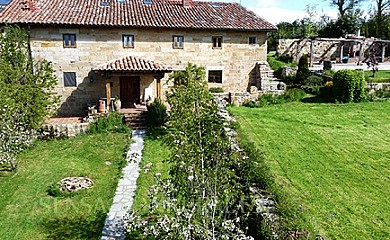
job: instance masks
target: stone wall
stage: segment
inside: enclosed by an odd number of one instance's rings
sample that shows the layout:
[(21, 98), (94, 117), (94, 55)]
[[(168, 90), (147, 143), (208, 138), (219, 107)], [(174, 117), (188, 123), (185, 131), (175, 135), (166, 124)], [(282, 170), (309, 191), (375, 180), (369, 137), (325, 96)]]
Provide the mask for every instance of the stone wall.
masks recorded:
[[(117, 28), (73, 27), (44, 27), (32, 26), (31, 31), (31, 47), (34, 57), (47, 59), (53, 63), (59, 82), (55, 91), (61, 98), (60, 115), (66, 115), (83, 114), (88, 104), (94, 104), (97, 100), (105, 95), (105, 85), (107, 78), (113, 83), (112, 96), (119, 94), (119, 75), (106, 76), (97, 74), (90, 70), (111, 60), (130, 55), (170, 66), (175, 70), (183, 70), (188, 62), (203, 66), (208, 70), (223, 70), (223, 79), (221, 84), (215, 83), (209, 87), (221, 87), (226, 91), (243, 91), (248, 88), (251, 72), (255, 67), (257, 61), (265, 61), (267, 49), (265, 32), (208, 31), (194, 30), (135, 29)], [(151, 87), (156, 95), (156, 78), (151, 74), (136, 74), (141, 76), (141, 96), (145, 87)], [(63, 72), (76, 72), (77, 78), (77, 87), (64, 87)], [(62, 38), (65, 33), (76, 34), (76, 48), (64, 48)], [(172, 49), (172, 35), (184, 35), (184, 49)], [(122, 34), (134, 35), (134, 48), (123, 48), (122, 41)], [(223, 49), (212, 49), (212, 36), (223, 36)], [(167, 73), (162, 80), (163, 94), (167, 89), (166, 81), (168, 77)], [(257, 37), (257, 44), (253, 45), (248, 44), (248, 39), (252, 36)], [(125, 72), (120, 75), (130, 75)]]
[[(311, 50), (311, 41), (308, 39), (280, 39), (278, 43), (277, 50), (277, 54), (283, 56), (289, 56), (296, 57), (298, 51), (298, 58), (294, 58), (297, 60), (304, 54), (310, 54)], [(316, 40), (314, 42), (314, 62), (325, 60), (340, 60), (340, 41), (332, 40), (330, 39), (325, 41), (321, 40), (322, 41)], [(355, 57), (359, 57), (358, 52), (360, 48), (360, 44), (352, 42), (344, 42), (343, 56), (348, 56), (352, 58)], [(375, 39), (364, 39), (363, 50), (365, 54), (372, 44)]]
[(74, 123), (72, 124), (43, 124), (41, 130), (41, 132), (39, 138), (44, 139), (63, 137), (73, 137), (80, 134), (84, 133), (88, 130), (89, 126), (90, 123)]

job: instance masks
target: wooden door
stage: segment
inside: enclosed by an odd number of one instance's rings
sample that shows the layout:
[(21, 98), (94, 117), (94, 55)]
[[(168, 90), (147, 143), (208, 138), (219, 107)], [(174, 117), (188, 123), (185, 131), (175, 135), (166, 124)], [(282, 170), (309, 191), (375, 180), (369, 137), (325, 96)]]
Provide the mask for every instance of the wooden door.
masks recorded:
[(140, 102), (140, 77), (138, 76), (130, 76), (132, 77), (126, 76), (122, 76), (124, 77), (120, 77), (120, 98), (122, 103), (122, 107), (126, 108), (133, 107), (135, 103), (139, 104)]

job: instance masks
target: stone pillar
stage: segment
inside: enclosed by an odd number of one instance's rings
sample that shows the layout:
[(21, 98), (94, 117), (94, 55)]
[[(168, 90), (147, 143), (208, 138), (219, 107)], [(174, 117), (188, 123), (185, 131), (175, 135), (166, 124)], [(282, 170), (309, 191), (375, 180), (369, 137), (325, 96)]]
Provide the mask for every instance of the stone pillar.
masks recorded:
[(340, 62), (342, 62), (343, 56), (343, 54), (344, 42), (340, 42)]
[(364, 42), (365, 41), (361, 41), (360, 43), (359, 54), (359, 60), (358, 62), (360, 65), (363, 57), (363, 53), (364, 49), (363, 50)]
[(386, 45), (382, 43), (382, 47), (381, 60), (382, 63), (385, 62), (385, 57)]
[(310, 54), (310, 67), (313, 67), (314, 57), (314, 40), (315, 42), (314, 38), (312, 41), (311, 39)]

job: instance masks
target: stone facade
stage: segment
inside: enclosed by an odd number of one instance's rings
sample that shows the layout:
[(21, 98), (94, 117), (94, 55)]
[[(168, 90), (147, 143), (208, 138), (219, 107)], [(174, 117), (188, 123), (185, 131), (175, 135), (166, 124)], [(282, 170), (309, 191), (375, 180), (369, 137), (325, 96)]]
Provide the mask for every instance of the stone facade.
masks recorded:
[[(53, 63), (59, 82), (54, 92), (62, 97), (59, 115), (77, 115), (86, 113), (88, 104), (95, 104), (99, 98), (105, 97), (105, 88), (107, 79), (111, 82), (111, 96), (120, 95), (120, 89), (119, 76), (140, 76), (140, 96), (142, 100), (146, 88), (150, 88), (154, 97), (158, 95), (158, 86), (157, 79), (162, 77), (162, 95), (168, 89), (167, 80), (169, 74), (159, 76), (150, 72), (136, 73), (125, 72), (105, 74), (91, 70), (109, 61), (126, 56), (134, 56), (170, 66), (175, 70), (184, 70), (188, 62), (205, 67), (207, 74), (209, 70), (222, 70), (222, 83), (212, 83), (209, 87), (221, 87), (226, 91), (234, 91), (241, 92), (247, 90), (255, 80), (250, 79), (256, 69), (256, 61), (266, 61), (267, 46), (266, 41), (266, 32), (246, 32), (207, 30), (171, 29), (140, 29), (93, 27), (47, 27), (31, 26), (31, 49), (35, 58), (44, 58)], [(73, 87), (64, 87), (63, 72), (76, 72), (77, 86)], [(63, 48), (63, 34), (76, 34), (76, 48)], [(134, 48), (123, 48), (122, 35), (134, 35)], [(184, 49), (173, 49), (172, 39), (175, 35), (184, 37)], [(212, 36), (222, 36), (222, 49), (212, 49)], [(249, 37), (256, 37), (256, 44), (249, 44)]]

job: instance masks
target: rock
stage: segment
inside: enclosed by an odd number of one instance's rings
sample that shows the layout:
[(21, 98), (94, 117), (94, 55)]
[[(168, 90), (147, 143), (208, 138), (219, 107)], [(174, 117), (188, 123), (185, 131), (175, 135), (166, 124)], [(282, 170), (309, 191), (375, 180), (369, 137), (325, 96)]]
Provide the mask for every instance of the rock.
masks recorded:
[(92, 187), (93, 187), (93, 181), (90, 179), (86, 177), (67, 177), (69, 178), (62, 179), (59, 183), (59, 188), (60, 188), (62, 192), (68, 192), (68, 193), (77, 191), (83, 189), (88, 189)]

